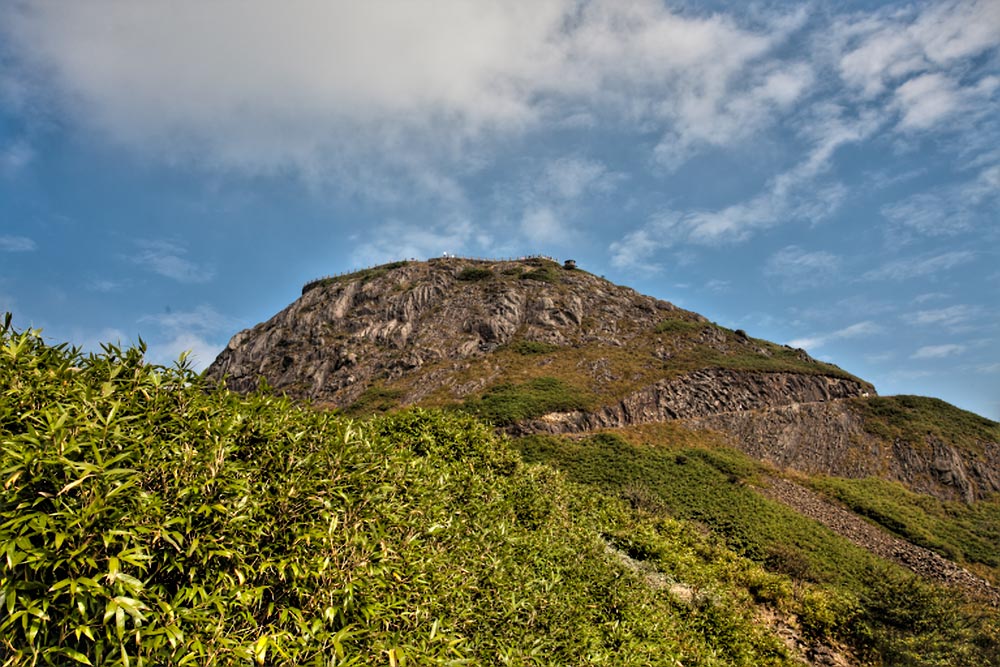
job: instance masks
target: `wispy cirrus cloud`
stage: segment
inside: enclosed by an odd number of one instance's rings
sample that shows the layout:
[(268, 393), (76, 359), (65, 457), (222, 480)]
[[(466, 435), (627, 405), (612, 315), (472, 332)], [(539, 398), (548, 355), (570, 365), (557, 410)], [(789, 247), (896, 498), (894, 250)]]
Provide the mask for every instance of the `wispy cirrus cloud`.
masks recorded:
[(787, 246), (770, 255), (763, 269), (764, 275), (778, 280), (781, 288), (787, 291), (796, 291), (822, 284), (840, 271), (842, 262), (840, 257), (827, 251), (807, 251), (797, 246)]
[(0, 146), (0, 174), (9, 175), (16, 174), (26, 167), (35, 158), (35, 150), (27, 140), (23, 139), (18, 139), (9, 143), (5, 146)]
[(0, 251), (5, 252), (29, 252), (37, 249), (37, 245), (35, 241), (29, 237), (12, 235), (0, 235)]
[(824, 107), (816, 111), (817, 127), (811, 130), (811, 148), (797, 164), (771, 178), (760, 193), (744, 201), (716, 210), (680, 211), (669, 209), (654, 214), (647, 223), (609, 246), (614, 266), (626, 267), (640, 265), (656, 252), (678, 244), (723, 245), (743, 242), (763, 230), (796, 221), (819, 222), (834, 214), (848, 193), (844, 186), (834, 181), (824, 183), (819, 180), (827, 172), (838, 149), (859, 142), (872, 135), (882, 122), (878, 115), (867, 113), (855, 118), (844, 118), (840, 109)]
[(424, 226), (415, 227), (400, 219), (389, 219), (377, 225), (362, 238), (358, 236), (352, 239), (356, 243), (351, 258), (356, 266), (360, 267), (403, 258), (422, 258), (439, 256), (446, 252), (463, 255), (482, 255), (502, 254), (502, 248), (491, 235), (475, 226), (468, 218), (454, 217)]
[(971, 323), (983, 315), (983, 311), (981, 307), (964, 304), (959, 304), (943, 308), (927, 310), (922, 310), (902, 315), (903, 321), (909, 325), (941, 327), (951, 331), (967, 331)]
[(1000, 164), (992, 164), (982, 169), (973, 178), (957, 184), (937, 187), (925, 192), (914, 194), (902, 200), (883, 206), (881, 212), (892, 224), (891, 242), (896, 244), (908, 242), (911, 236), (936, 237), (948, 237), (983, 229), (989, 222), (1000, 204)]
[(136, 252), (126, 258), (131, 262), (152, 272), (179, 282), (196, 284), (209, 282), (214, 278), (215, 272), (213, 267), (197, 263), (187, 258), (188, 250), (183, 246), (175, 242), (164, 240), (141, 240), (136, 242)]
[(866, 16), (854, 15), (841, 21), (833, 28), (836, 38), (844, 41), (838, 67), (841, 78), (868, 98), (876, 97), (923, 72), (945, 69), (957, 62), (974, 57), (1000, 45), (1000, 8), (991, 0), (974, 0), (966, 2), (944, 2), (922, 7), (890, 7)]
[(925, 276), (952, 269), (956, 267), (973, 261), (977, 255), (972, 251), (959, 250), (941, 253), (929, 254), (889, 261), (882, 265), (863, 274), (863, 278), (867, 280), (887, 280), (900, 281)]
[(884, 332), (884, 328), (879, 324), (873, 321), (862, 321), (826, 334), (819, 334), (789, 341), (789, 346), (811, 350), (817, 349), (832, 341), (874, 336)]
[(953, 344), (945, 344), (925, 346), (921, 347), (911, 355), (912, 359), (928, 360), (929, 359), (940, 359), (958, 355), (966, 350), (966, 345)]

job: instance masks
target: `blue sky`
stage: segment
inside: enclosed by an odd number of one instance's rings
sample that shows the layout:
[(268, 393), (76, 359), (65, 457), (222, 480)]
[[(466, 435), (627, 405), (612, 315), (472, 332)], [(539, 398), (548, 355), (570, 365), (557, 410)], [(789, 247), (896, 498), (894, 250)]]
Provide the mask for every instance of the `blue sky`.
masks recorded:
[(188, 348), (204, 367), (236, 331), (268, 318), (297, 297), (302, 283), (318, 276), (396, 259), (452, 253), (493, 257), (540, 253), (577, 260), (581, 267), (757, 336), (801, 347), (873, 382), (881, 394), (923, 393), (1000, 420), (1000, 0), (902, 3), (818, 2), (761, 3), (539, 0), (388, 2), (264, 2), (241, 0), (155, 2), (0, 0), (0, 310), (11, 310), (19, 327), (40, 327), (50, 339), (91, 347), (104, 340), (147, 340), (153, 360), (166, 363)]

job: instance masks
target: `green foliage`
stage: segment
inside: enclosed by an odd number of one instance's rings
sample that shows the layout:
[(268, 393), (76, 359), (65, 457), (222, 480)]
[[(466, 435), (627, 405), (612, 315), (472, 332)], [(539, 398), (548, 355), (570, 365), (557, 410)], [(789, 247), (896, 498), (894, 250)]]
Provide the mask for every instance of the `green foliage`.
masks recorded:
[(505, 347), (518, 354), (525, 356), (547, 354), (560, 349), (558, 345), (553, 344), (540, 341), (524, 340), (516, 340)]
[(856, 380), (873, 392), (870, 385), (834, 365), (812, 359), (800, 351), (759, 339), (750, 338), (741, 330), (732, 331), (714, 323), (679, 317), (668, 317), (654, 327), (653, 334), (670, 337), (678, 348), (670, 357), (670, 368), (679, 371), (707, 368), (721, 368), (739, 371), (786, 372), (808, 374), (819, 374)]
[(970, 617), (969, 609), (963, 609), (953, 593), (931, 585), (912, 574), (876, 567), (867, 573), (865, 579), (866, 588), (862, 597), (859, 611), (850, 628), (856, 644), (871, 657), (886, 665), (914, 665), (930, 667), (951, 667), (957, 665), (1000, 665), (1000, 647), (994, 621), (991, 636), (982, 632), (983, 618)]
[[(774, 634), (754, 619), (758, 602), (795, 612), (809, 633), (848, 639), (871, 660), (892, 664), (995, 664), (997, 642), (955, 601), (894, 571), (876, 571), (869, 560), (849, 588), (793, 587), (785, 574), (769, 573), (729, 548), (793, 563), (803, 557), (827, 580), (823, 558), (843, 559), (849, 571), (856, 556), (832, 542), (815, 542), (792, 518), (757, 503), (745, 482), (758, 467), (735, 452), (637, 447), (610, 433), (576, 443), (554, 437), (524, 440), (525, 458), (549, 458), (590, 486), (579, 488), (550, 467), (526, 463), (485, 425), (463, 414), (405, 410), (362, 423), (295, 406), (286, 399), (261, 393), (246, 397), (205, 386), (183, 362), (173, 369), (144, 363), (143, 348), (106, 347), (96, 356), (44, 343), (35, 332), (15, 333), (6, 321), (0, 339), (0, 653), (6, 665), (370, 665), (374, 664), (645, 665), (782, 665), (794, 663)], [(692, 506), (687, 515), (725, 535), (727, 544), (703, 534), (690, 523), (664, 514), (684, 515), (682, 501)], [(550, 397), (571, 390), (549, 379), (520, 387)], [(598, 489), (617, 490), (628, 486), (638, 514)], [(795, 545), (799, 552), (765, 550), (774, 545)], [(635, 570), (641, 566), (657, 578), (653, 584)]]
[(461, 281), (477, 282), (489, 280), (493, 278), (493, 273), (490, 269), (483, 267), (470, 266), (464, 268), (457, 274), (456, 278)]
[(910, 541), (935, 551), (962, 564), (976, 563), (991, 569), (992, 579), (996, 582), (1000, 577), (1000, 551), (996, 548), (1000, 541), (1000, 500), (980, 501), (972, 504), (941, 500), (929, 495), (914, 493), (899, 483), (875, 478), (860, 479), (824, 478), (813, 480), (813, 486), (842, 502), (856, 512), (873, 520)]
[(410, 410), (361, 423), (295, 406), (283, 398), (260, 394), (244, 397), (204, 386), (184, 364), (172, 369), (145, 363), (142, 350), (106, 346), (98, 356), (44, 344), (34, 332), (17, 333), (4, 326), (0, 351), (0, 651), (6, 665), (280, 665), (471, 664), (560, 665), (790, 664), (776, 638), (753, 624), (749, 601), (737, 584), (718, 582), (710, 601), (678, 613), (677, 601), (629, 573), (607, 550), (602, 534), (643, 541), (649, 553), (676, 560), (673, 573), (697, 575), (696, 563), (730, 569), (732, 555), (702, 546), (696, 533), (664, 518), (655, 526), (638, 522), (621, 504), (582, 492), (549, 468), (526, 465), (491, 429), (463, 414)]
[(539, 377), (522, 384), (501, 384), (490, 389), (479, 398), (466, 401), (463, 405), (463, 409), (497, 426), (505, 426), (553, 412), (580, 410), (588, 408), (588, 400), (584, 392), (553, 377)]
[(547, 263), (546, 264), (521, 274), (519, 278), (525, 280), (531, 280), (549, 283), (556, 283), (561, 281), (560, 271)]
[[(998, 656), (997, 628), (1000, 617), (994, 612), (984, 616), (962, 605), (962, 596), (923, 583), (780, 504), (765, 498), (748, 485), (760, 471), (759, 465), (735, 450), (633, 445), (614, 433), (606, 433), (578, 440), (537, 434), (516, 441), (526, 461), (548, 463), (562, 469), (570, 479), (619, 495), (640, 511), (690, 520), (706, 526), (736, 552), (770, 569), (775, 580), (747, 570), (740, 575), (753, 597), (793, 610), (808, 636), (846, 641), (875, 664), (956, 665), (995, 664)], [(625, 544), (630, 554), (643, 559), (671, 560), (670, 555), (643, 545), (633, 534)], [(782, 575), (798, 582), (794, 594), (784, 589)], [(927, 643), (926, 654), (920, 654), (920, 645)], [(705, 609), (701, 618), (712, 617)]]
[(605, 433), (575, 441), (551, 436), (531, 436), (517, 441), (526, 461), (550, 463), (565, 471), (571, 480), (597, 486), (607, 491), (643, 489), (647, 495), (659, 499), (671, 515), (703, 523), (725, 538), (731, 548), (763, 564), (782, 545), (796, 545), (814, 579), (836, 582), (863, 570), (870, 563), (866, 553), (781, 504), (766, 499), (745, 483), (756, 476), (759, 465), (735, 450), (691, 448), (676, 449), (654, 446), (634, 446), (616, 434)]
[(344, 411), (349, 416), (369, 416), (374, 413), (384, 413), (398, 406), (403, 393), (400, 389), (387, 388), (379, 384), (374, 384), (369, 386), (355, 402)]
[(864, 418), (864, 426), (867, 431), (890, 442), (900, 440), (916, 445), (935, 439), (975, 452), (981, 452), (984, 442), (1000, 443), (1000, 424), (977, 414), (962, 410), (939, 399), (925, 397), (901, 395), (897, 396), (856, 399), (851, 403)]

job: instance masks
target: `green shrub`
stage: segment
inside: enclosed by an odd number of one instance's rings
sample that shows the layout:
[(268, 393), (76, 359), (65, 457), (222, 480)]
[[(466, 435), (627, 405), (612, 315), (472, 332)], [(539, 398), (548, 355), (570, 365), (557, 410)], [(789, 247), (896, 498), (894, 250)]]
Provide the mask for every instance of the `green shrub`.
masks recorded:
[[(16, 334), (5, 324), (0, 341), (0, 650), (5, 665), (259, 665), (494, 664), (692, 664), (710, 662), (718, 638), (696, 621), (677, 618), (672, 605), (606, 555), (602, 530), (632, 531), (630, 515), (612, 501), (583, 494), (550, 468), (526, 466), (487, 426), (462, 414), (408, 410), (360, 423), (295, 406), (283, 398), (260, 394), (244, 397), (207, 387), (187, 367), (167, 368), (145, 363), (142, 350), (107, 346), (102, 354), (85, 356), (64, 346), (48, 347), (33, 333)], [(777, 663), (751, 646), (735, 645), (747, 664)]]
[(463, 405), (464, 409), (497, 426), (506, 426), (552, 412), (583, 410), (589, 405), (585, 393), (553, 377), (540, 377), (521, 384), (503, 384), (492, 387), (479, 398), (466, 401)]
[(483, 267), (470, 267), (472, 266), (463, 268), (457, 275), (456, 278), (461, 281), (466, 281), (473, 282), (489, 280), (493, 277), (493, 273), (490, 269)]
[(379, 384), (368, 387), (356, 401), (345, 410), (345, 414), (353, 416), (368, 416), (374, 413), (383, 413), (397, 407), (404, 393), (399, 389), (387, 388)]
[(544, 265), (523, 273), (518, 278), (525, 280), (531, 280), (549, 283), (556, 283), (560, 281), (561, 277), (557, 270), (548, 265)]
[(559, 349), (558, 345), (540, 341), (522, 340), (517, 340), (505, 346), (514, 352), (525, 356), (547, 354)]

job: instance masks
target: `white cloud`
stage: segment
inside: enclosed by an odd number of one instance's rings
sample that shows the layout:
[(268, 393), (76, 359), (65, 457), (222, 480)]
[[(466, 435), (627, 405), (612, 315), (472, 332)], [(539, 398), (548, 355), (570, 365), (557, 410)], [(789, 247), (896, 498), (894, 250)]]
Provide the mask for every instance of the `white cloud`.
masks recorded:
[(919, 76), (909, 80), (896, 89), (895, 94), (903, 115), (898, 126), (903, 129), (926, 129), (933, 126), (959, 109), (961, 104), (959, 88), (953, 80), (939, 73), (932, 73)]
[(993, 363), (981, 364), (975, 367), (976, 372), (986, 374), (991, 374), (1000, 373), (1000, 362)]
[(112, 293), (121, 291), (124, 286), (121, 282), (108, 279), (93, 279), (87, 284), (87, 289), (97, 292), (104, 293)]
[(677, 211), (668, 209), (654, 214), (644, 226), (625, 235), (622, 240), (611, 244), (612, 261), (616, 266), (636, 268), (654, 255), (658, 250), (682, 243), (713, 245), (743, 242), (762, 230), (793, 221), (819, 222), (834, 214), (846, 196), (846, 188), (838, 183), (822, 184), (817, 181), (829, 168), (836, 151), (842, 146), (859, 142), (875, 132), (882, 120), (875, 114), (862, 114), (859, 118), (845, 119), (841, 108), (825, 108), (818, 111), (811, 149), (799, 163), (772, 178), (761, 192), (748, 200), (716, 210)]
[(932, 292), (928, 293), (924, 293), (917, 296), (912, 301), (917, 304), (921, 304), (930, 301), (945, 299), (951, 298), (949, 294), (940, 292)]
[(923, 310), (903, 315), (903, 321), (910, 325), (942, 327), (953, 331), (966, 329), (968, 324), (982, 314), (982, 309), (978, 307), (962, 304), (931, 310)]
[(0, 251), (5, 252), (29, 252), (37, 249), (37, 244), (30, 238), (22, 236), (6, 235), (0, 235)]
[(884, 327), (872, 321), (861, 321), (830, 333), (801, 338), (793, 340), (788, 343), (791, 347), (801, 348), (809, 350), (817, 349), (834, 340), (849, 339), (878, 335), (884, 332)]
[(806, 251), (796, 246), (786, 246), (770, 256), (764, 266), (764, 274), (781, 280), (781, 286), (784, 290), (793, 291), (826, 283), (839, 272), (841, 265), (841, 257), (825, 251)]
[[(963, 201), (928, 193), (918, 193), (903, 200), (882, 207), (881, 213), (892, 222), (895, 230), (913, 232), (926, 236), (953, 236), (972, 229), (975, 217)], [(907, 242), (907, 238), (898, 233), (893, 235), (894, 242)]]
[(199, 372), (212, 362), (225, 345), (225, 341), (242, 326), (240, 321), (220, 313), (212, 306), (203, 304), (189, 311), (177, 311), (142, 316), (138, 321), (143, 330), (141, 334), (148, 344), (147, 358), (154, 363), (171, 366), (183, 352), (189, 352), (193, 369)]
[(975, 258), (975, 253), (971, 251), (950, 251), (933, 255), (929, 254), (891, 261), (876, 269), (870, 270), (863, 275), (864, 280), (881, 280), (885, 279), (901, 281), (945, 271), (969, 262)]
[(565, 244), (571, 236), (563, 224), (550, 207), (544, 207), (530, 209), (525, 213), (520, 226), (522, 234), (534, 244)]
[(173, 311), (142, 316), (138, 321), (140, 324), (155, 325), (161, 330), (173, 335), (180, 333), (188, 333), (193, 332), (204, 334), (234, 332), (239, 325), (238, 321), (222, 314), (209, 305), (201, 305), (190, 311)]
[(203, 370), (215, 359), (225, 346), (225, 343), (211, 342), (200, 336), (188, 333), (179, 333), (167, 341), (149, 344), (146, 356), (152, 363), (167, 366), (173, 365), (183, 353), (187, 353), (191, 368), (198, 373)]
[[(805, 12), (766, 16), (756, 29), (743, 28), (728, 16), (672, 12), (659, 1), (575, 0), (450, 0), (362, 2), (231, 0), (125, 4), (112, 0), (81, 3), (64, 0), (13, 3), (1, 11), (0, 22), (14, 64), (41, 89), (44, 98), (87, 129), (96, 129), (115, 142), (173, 161), (193, 159), (210, 167), (256, 172), (293, 168), (306, 178), (380, 190), (387, 171), (397, 170), (417, 187), (426, 174), (439, 183), (472, 144), (493, 141), (536, 128), (602, 120), (662, 136), (657, 154), (672, 164), (702, 145), (721, 145), (745, 139), (795, 105), (815, 77), (807, 64), (782, 62), (774, 52), (805, 20)], [(384, 163), (371, 171), (358, 165), (376, 158)]]
[(491, 236), (477, 229), (467, 218), (456, 218), (434, 224), (416, 225), (395, 219), (388, 220), (376, 226), (366, 235), (367, 239), (358, 243), (351, 257), (357, 267), (369, 266), (399, 259), (438, 257), (445, 253), (474, 256), (482, 254), (491, 256), (497, 248)]
[(910, 357), (914, 359), (939, 359), (957, 355), (961, 353), (966, 349), (965, 346), (958, 344), (941, 344), (943, 345), (925, 346), (920, 348)]
[(663, 245), (662, 241), (656, 238), (651, 230), (647, 228), (641, 228), (628, 233), (621, 239), (611, 243), (609, 247), (612, 265), (649, 273), (659, 272), (659, 266), (650, 261), (653, 256)]
[(869, 98), (876, 96), (912, 75), (951, 66), (957, 61), (974, 57), (1000, 44), (1000, 5), (994, 0), (972, 0), (943, 2), (926, 6), (918, 14), (910, 7), (890, 7), (863, 17), (855, 15), (845, 18), (834, 30), (836, 37), (850, 45), (843, 49), (838, 66), (842, 79)]
[(705, 289), (711, 292), (721, 293), (729, 291), (731, 286), (731, 282), (727, 280), (717, 279), (711, 279), (705, 285)]
[(605, 165), (599, 161), (574, 157), (568, 157), (551, 161), (545, 166), (543, 180), (540, 191), (563, 200), (575, 200), (589, 193), (606, 193), (614, 189), (621, 176), (609, 173)]
[(162, 240), (142, 240), (136, 242), (137, 249), (136, 254), (127, 258), (132, 262), (155, 273), (182, 283), (203, 283), (211, 281), (216, 273), (213, 268), (195, 263), (186, 258), (187, 249), (174, 242)]
[(35, 152), (33, 148), (27, 141), (21, 139), (13, 142), (4, 147), (0, 148), (0, 173), (10, 175), (18, 172), (30, 163), (35, 156)]

